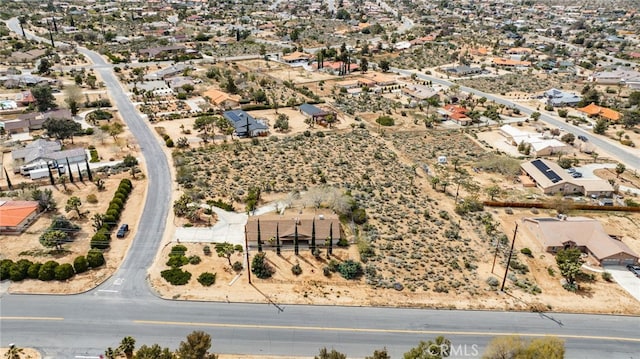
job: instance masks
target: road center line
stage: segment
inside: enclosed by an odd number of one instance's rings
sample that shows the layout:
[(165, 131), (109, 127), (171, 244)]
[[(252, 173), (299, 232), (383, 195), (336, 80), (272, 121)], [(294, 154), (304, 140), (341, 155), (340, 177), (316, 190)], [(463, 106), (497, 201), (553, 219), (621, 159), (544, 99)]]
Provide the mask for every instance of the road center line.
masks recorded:
[(64, 318), (60, 317), (0, 317), (0, 320), (16, 320), (20, 321), (31, 320), (38, 321), (36, 320), (44, 321), (51, 320), (49, 321), (60, 320), (64, 320)]
[(452, 335), (475, 336), (486, 336), (490, 337), (499, 336), (510, 336), (517, 335), (529, 337), (539, 337), (554, 336), (569, 339), (586, 339), (612, 341), (621, 341), (636, 342), (640, 343), (640, 338), (613, 337), (603, 336), (578, 335), (550, 333), (516, 333), (494, 332), (456, 331), (421, 330), (358, 328), (322, 327), (298, 326), (287, 326), (248, 324), (205, 323), (203, 322), (181, 322), (163, 321), (141, 320), (132, 321), (137, 324), (176, 326), (191, 326), (226, 328), (255, 329), (297, 330), (308, 331), (360, 332), (367, 333), (388, 333), (405, 334), (428, 335)]

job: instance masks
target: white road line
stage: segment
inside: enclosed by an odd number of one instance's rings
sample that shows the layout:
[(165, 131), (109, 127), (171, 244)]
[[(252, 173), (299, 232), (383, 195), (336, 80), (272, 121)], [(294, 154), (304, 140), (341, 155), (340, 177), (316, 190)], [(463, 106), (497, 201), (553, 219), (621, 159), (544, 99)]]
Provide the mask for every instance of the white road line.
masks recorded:
[(104, 290), (98, 290), (98, 292), (106, 292), (113, 293), (117, 293), (120, 291), (116, 290), (106, 290), (102, 289)]

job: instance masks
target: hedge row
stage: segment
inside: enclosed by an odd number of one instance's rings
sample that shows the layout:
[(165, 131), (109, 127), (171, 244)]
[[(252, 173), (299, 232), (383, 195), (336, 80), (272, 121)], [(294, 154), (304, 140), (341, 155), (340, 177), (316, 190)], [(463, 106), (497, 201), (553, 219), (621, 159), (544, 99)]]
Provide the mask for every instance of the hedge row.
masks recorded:
[(97, 268), (103, 265), (105, 262), (102, 252), (97, 249), (91, 249), (86, 256), (79, 256), (75, 258), (73, 265), (68, 263), (61, 264), (52, 260), (44, 263), (34, 262), (24, 259), (14, 262), (10, 259), (5, 259), (0, 262), (0, 281), (9, 280), (17, 282), (27, 279), (38, 279), (42, 281), (49, 281), (54, 280), (64, 281), (72, 278), (75, 274), (79, 274), (85, 272), (90, 269)]
[(91, 248), (99, 249), (103, 250), (109, 248), (111, 237), (111, 232), (120, 219), (121, 214), (132, 189), (132, 182), (128, 179), (122, 179), (115, 193), (103, 218), (103, 225), (92, 237), (90, 242)]

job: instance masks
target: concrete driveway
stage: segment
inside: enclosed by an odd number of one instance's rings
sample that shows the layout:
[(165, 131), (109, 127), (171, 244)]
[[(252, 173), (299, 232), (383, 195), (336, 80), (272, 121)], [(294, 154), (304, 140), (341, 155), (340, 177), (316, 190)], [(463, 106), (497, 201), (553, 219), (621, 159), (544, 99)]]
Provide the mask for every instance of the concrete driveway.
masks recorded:
[(606, 271), (611, 273), (614, 279), (619, 285), (640, 302), (640, 278), (637, 277), (632, 273), (624, 266), (605, 266)]

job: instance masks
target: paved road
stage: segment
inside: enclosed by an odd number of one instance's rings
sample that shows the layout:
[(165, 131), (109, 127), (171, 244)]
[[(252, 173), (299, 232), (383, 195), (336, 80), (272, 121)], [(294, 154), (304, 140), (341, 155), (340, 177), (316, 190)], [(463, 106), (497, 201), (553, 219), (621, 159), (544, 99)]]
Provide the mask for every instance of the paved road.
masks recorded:
[[(194, 329), (201, 329), (213, 334), (216, 352), (231, 353), (312, 356), (323, 346), (333, 347), (356, 357), (361, 357), (385, 345), (396, 358), (420, 341), (442, 333), (460, 345), (458, 357), (476, 357), (491, 336), (509, 333), (529, 335), (553, 334), (567, 338), (568, 358), (634, 358), (640, 350), (639, 321), (635, 317), (494, 312), (450, 311), (380, 308), (313, 306), (285, 306), (278, 308), (270, 305), (165, 301), (157, 298), (150, 293), (145, 277), (163, 233), (168, 210), (171, 185), (167, 160), (151, 132), (134, 109), (108, 66), (96, 66), (126, 123), (137, 138), (148, 166), (149, 190), (136, 238), (122, 265), (112, 279), (88, 293), (71, 296), (33, 296), (1, 294), (0, 307), (1, 347), (10, 343), (38, 348), (51, 358), (97, 357), (109, 346), (116, 346), (123, 336), (133, 335), (140, 344), (158, 343), (176, 348), (181, 338)], [(78, 49), (97, 64), (104, 65), (104, 59), (85, 49)]]
[(23, 345), (32, 345), (57, 358), (72, 358), (77, 355), (97, 356), (108, 346), (115, 346), (124, 335), (133, 335), (139, 344), (156, 342), (174, 348), (186, 334), (195, 329), (205, 330), (213, 336), (216, 352), (233, 353), (312, 356), (323, 346), (332, 346), (354, 357), (362, 357), (385, 345), (396, 358), (420, 341), (433, 337), (440, 333), (452, 339), (454, 344), (467, 346), (470, 351), (475, 344), (481, 351), (492, 335), (510, 333), (528, 333), (567, 336), (568, 358), (635, 358), (640, 350), (639, 323), (638, 318), (630, 317), (550, 314), (461, 311), (377, 308), (282, 305), (282, 311), (273, 306), (249, 304), (163, 301), (158, 299), (81, 296), (72, 297), (52, 296), (7, 296), (2, 299), (2, 315), (18, 317), (48, 317), (50, 320), (3, 319), (1, 345), (13, 342)]
[[(590, 132), (578, 127), (557, 119), (549, 115), (544, 111), (540, 111), (541, 115), (540, 120), (571, 133), (577, 135), (584, 135), (597, 147), (610, 154), (618, 160), (626, 164), (627, 168), (640, 170), (640, 158), (635, 150), (622, 148), (622, 147), (612, 143), (597, 136)], [(535, 111), (534, 109), (505, 99), (501, 97), (464, 86), (460, 86), (460, 90), (466, 92), (471, 93), (477, 96), (484, 96), (489, 100), (494, 101), (499, 104), (503, 104), (509, 107), (519, 109), (521, 112), (529, 115)], [(391, 70), (403, 75), (411, 75), (415, 73), (418, 78), (446, 86), (451, 86), (455, 83), (439, 78), (426, 75), (416, 71), (393, 68)]]

